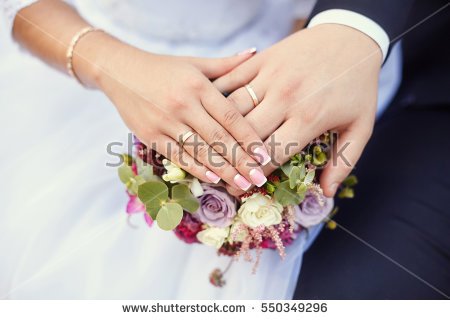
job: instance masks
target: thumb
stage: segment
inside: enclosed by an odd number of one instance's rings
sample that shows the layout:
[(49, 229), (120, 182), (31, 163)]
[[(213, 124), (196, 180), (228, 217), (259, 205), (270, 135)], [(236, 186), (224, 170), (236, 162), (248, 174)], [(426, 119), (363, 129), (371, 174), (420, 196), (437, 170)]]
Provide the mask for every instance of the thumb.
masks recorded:
[(342, 182), (351, 172), (354, 168), (356, 163), (360, 157), (365, 146), (371, 135), (371, 130), (367, 130), (367, 126), (364, 128), (350, 128), (343, 132), (337, 139), (337, 143), (333, 145), (333, 150), (331, 158), (321, 175), (320, 183), (325, 195), (328, 197), (333, 197)]
[(199, 69), (207, 78), (211, 79), (215, 79), (222, 76), (226, 74), (241, 64), (249, 59), (257, 52), (255, 48), (249, 48), (233, 56), (221, 58), (203, 58), (191, 57), (187, 58), (189, 62)]

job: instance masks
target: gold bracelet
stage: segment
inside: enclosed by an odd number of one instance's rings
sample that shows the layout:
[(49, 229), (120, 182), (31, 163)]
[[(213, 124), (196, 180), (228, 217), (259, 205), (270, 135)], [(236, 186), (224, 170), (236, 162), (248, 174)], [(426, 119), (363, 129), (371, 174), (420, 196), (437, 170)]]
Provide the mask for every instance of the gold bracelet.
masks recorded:
[(73, 66), (73, 60), (74, 50), (76, 46), (77, 43), (87, 34), (94, 31), (101, 31), (103, 30), (92, 27), (85, 27), (74, 35), (67, 50), (66, 57), (67, 59), (67, 63), (66, 67), (69, 74), (70, 75), (77, 80), (80, 84), (84, 85), (74, 71)]

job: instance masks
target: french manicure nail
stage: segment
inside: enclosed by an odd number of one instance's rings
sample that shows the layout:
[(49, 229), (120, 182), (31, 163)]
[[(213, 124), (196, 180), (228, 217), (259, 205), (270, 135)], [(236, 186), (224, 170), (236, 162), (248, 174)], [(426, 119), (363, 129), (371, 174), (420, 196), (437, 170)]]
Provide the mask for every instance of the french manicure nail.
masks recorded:
[(238, 56), (243, 55), (256, 53), (255, 52), (258, 50), (254, 47), (247, 49), (242, 51), (237, 54)]
[(251, 183), (242, 176), (240, 174), (236, 174), (235, 178), (234, 176), (234, 181), (237, 186), (243, 190), (246, 191), (250, 188), (251, 184)]
[(209, 181), (210, 180), (212, 183), (217, 184), (220, 180), (221, 178), (215, 174), (215, 173), (211, 171), (207, 171), (205, 174)]
[(249, 174), (252, 181), (256, 186), (261, 187), (267, 180), (267, 179), (261, 171), (257, 169), (252, 169)]
[(271, 158), (265, 149), (260, 147), (258, 147), (254, 149), (254, 153), (258, 155), (258, 161), (261, 163), (259, 164), (265, 165), (271, 161)]

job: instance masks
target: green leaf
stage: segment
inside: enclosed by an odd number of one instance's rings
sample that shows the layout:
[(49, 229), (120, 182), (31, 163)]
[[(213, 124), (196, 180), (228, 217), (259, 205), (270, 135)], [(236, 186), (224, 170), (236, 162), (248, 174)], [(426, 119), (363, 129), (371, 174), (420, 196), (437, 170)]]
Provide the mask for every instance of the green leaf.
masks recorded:
[(138, 189), (138, 196), (141, 201), (146, 205), (147, 212), (149, 212), (153, 219), (154, 212), (167, 202), (168, 198), (168, 187), (163, 182), (155, 181), (149, 181), (151, 182), (146, 182), (140, 185)]
[(126, 164), (124, 164), (118, 168), (118, 172), (119, 178), (120, 179), (122, 183), (126, 184), (129, 182), (130, 178), (134, 178), (134, 174), (131, 167)]
[(137, 169), (138, 175), (142, 177), (145, 181), (150, 181), (157, 180), (154, 178), (156, 178), (153, 173), (153, 166), (144, 162), (141, 158), (137, 157), (136, 160)]
[(307, 185), (311, 184), (313, 182), (315, 175), (315, 170), (310, 170), (306, 175), (305, 180), (304, 178), (304, 183)]
[(158, 207), (154, 207), (146, 206), (146, 212), (151, 216), (152, 220), (156, 220), (157, 215), (161, 207), (160, 206)]
[(290, 172), (289, 177), (289, 186), (291, 189), (295, 188), (300, 181), (300, 179), (301, 169), (297, 166), (293, 166)]
[(172, 230), (179, 225), (183, 216), (183, 209), (180, 204), (174, 203), (167, 203), (162, 206), (157, 215), (156, 220), (160, 228), (167, 231)]
[(345, 187), (339, 192), (338, 197), (341, 198), (353, 198), (354, 196), (354, 191), (353, 189), (349, 187)]
[(171, 190), (171, 199), (182, 206), (185, 210), (191, 213), (192, 213), (196, 212), (199, 207), (199, 202), (197, 198), (193, 196), (187, 185), (182, 184), (178, 184), (178, 185), (173, 186)]
[(307, 190), (308, 189), (306, 184), (305, 183), (301, 183), (298, 187), (297, 189), (297, 193), (301, 199), (301, 202), (304, 198)]
[(300, 175), (299, 179), (302, 181), (305, 177), (306, 173), (306, 167), (304, 163), (303, 162), (300, 166), (299, 164), (300, 171)]
[(291, 171), (293, 167), (293, 165), (289, 162), (286, 163), (280, 167), (282, 171), (285, 175), (289, 177)]
[(349, 187), (355, 186), (358, 182), (358, 180), (356, 176), (354, 175), (349, 175), (342, 183), (344, 186)]
[(275, 200), (279, 202), (280, 204), (284, 206), (291, 205), (297, 205), (304, 199), (299, 195), (297, 194), (296, 190), (293, 190), (290, 188), (289, 181), (285, 181), (280, 183), (277, 187), (276, 191), (274, 192), (274, 196)]

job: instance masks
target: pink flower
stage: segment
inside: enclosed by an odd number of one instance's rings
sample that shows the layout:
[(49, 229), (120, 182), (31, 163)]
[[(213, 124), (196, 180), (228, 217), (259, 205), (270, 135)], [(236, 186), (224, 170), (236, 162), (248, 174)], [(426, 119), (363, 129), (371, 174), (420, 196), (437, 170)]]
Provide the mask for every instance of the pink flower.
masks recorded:
[(174, 230), (174, 232), (178, 238), (185, 242), (189, 244), (194, 243), (198, 243), (197, 235), (203, 228), (203, 224), (198, 220), (191, 214), (187, 212), (183, 212), (183, 217), (180, 223)]
[(146, 209), (145, 206), (139, 199), (136, 195), (133, 195), (129, 194), (129, 200), (127, 205), (126, 212), (129, 214), (140, 213), (145, 212)]
[(149, 227), (151, 227), (153, 223), (153, 220), (147, 212), (146, 213), (145, 211), (144, 216), (145, 221)]
[(146, 211), (145, 205), (142, 203), (136, 195), (132, 195), (128, 193), (129, 197), (129, 200), (127, 205), (126, 212), (129, 214), (143, 213), (145, 221), (149, 227), (151, 227), (153, 223), (153, 221), (149, 214)]
[(295, 221), (301, 225), (306, 228), (316, 225), (323, 221), (330, 213), (334, 206), (334, 202), (333, 198), (328, 198), (320, 194), (315, 193), (308, 191), (303, 202), (299, 206), (295, 206)]

